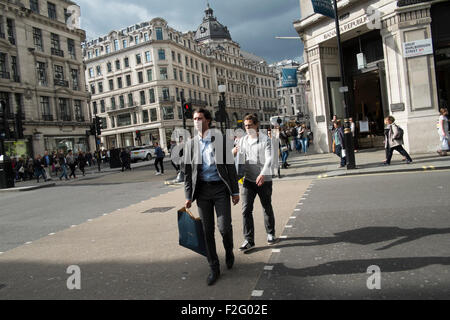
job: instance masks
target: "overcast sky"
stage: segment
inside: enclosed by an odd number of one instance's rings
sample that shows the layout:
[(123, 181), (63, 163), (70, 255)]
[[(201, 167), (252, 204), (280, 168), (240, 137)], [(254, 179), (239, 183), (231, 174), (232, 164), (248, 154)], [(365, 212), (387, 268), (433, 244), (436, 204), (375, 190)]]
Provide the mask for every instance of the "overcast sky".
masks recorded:
[[(299, 0), (228, 0), (224, 1), (214, 0), (208, 0), (219, 22), (228, 27), (233, 40), (239, 43), (242, 49), (265, 59), (270, 63), (286, 59), (298, 59), (302, 55), (303, 47), (300, 40), (287, 40), (275, 39), (276, 36), (298, 36), (293, 26), (293, 21), (298, 20), (300, 15)], [(184, 32), (196, 30), (202, 21), (206, 7), (206, 0), (74, 0), (81, 8), (81, 28), (85, 30), (89, 40), (106, 35), (113, 30), (118, 30), (137, 23), (148, 21), (156, 17), (164, 18), (172, 28)]]

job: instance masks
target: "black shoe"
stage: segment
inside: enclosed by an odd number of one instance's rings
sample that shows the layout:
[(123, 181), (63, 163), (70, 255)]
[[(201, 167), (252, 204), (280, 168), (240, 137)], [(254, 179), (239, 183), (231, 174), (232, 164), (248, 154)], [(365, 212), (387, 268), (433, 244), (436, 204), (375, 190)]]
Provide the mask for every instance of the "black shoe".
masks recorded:
[(211, 271), (209, 275), (208, 274), (207, 282), (208, 286), (210, 286), (214, 284), (218, 279), (220, 276), (220, 269), (211, 269)]
[(406, 164), (408, 164), (412, 163), (412, 160), (406, 160)]
[(232, 266), (233, 268), (235, 258), (234, 255), (232, 251), (226, 253), (226, 261), (227, 269), (232, 269)]

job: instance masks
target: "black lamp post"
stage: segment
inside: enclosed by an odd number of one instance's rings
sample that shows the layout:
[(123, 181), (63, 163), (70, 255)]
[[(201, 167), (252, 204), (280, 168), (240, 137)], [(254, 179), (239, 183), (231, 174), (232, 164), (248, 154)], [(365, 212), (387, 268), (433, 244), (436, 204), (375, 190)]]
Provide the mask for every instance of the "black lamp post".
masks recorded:
[(225, 129), (227, 129), (226, 116), (226, 110), (225, 112), (226, 104), (225, 95), (226, 89), (226, 85), (219, 85), (218, 88), (219, 94), (220, 92), (219, 107), (219, 111), (221, 128), (222, 133), (224, 131), (223, 126), (223, 122), (225, 122)]
[(345, 116), (344, 123), (344, 136), (346, 148), (346, 155), (347, 169), (355, 169), (355, 159), (354, 150), (353, 139), (350, 126), (349, 118), (350, 116), (348, 100), (348, 87), (346, 86), (346, 82), (344, 68), (344, 62), (340, 34), (339, 20), (337, 6), (337, 1), (333, 0), (335, 21), (336, 27), (337, 42), (340, 61), (340, 66), (341, 80), (342, 86), (340, 90), (344, 95), (344, 112)]

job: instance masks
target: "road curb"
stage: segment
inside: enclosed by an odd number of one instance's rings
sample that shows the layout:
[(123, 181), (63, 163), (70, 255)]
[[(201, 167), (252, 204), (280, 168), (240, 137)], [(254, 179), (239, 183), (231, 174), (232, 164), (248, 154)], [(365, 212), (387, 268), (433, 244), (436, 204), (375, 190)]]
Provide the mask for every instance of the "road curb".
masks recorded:
[(406, 172), (418, 172), (435, 171), (446, 170), (450, 169), (450, 166), (434, 167), (436, 166), (425, 166), (421, 167), (418, 167), (401, 169), (391, 170), (387, 170), (365, 171), (358, 171), (338, 173), (337, 174), (333, 173), (328, 173), (320, 174), (318, 177), (319, 179), (336, 177), (343, 176), (354, 176), (358, 175), (377, 174), (399, 173)]
[(32, 186), (20, 187), (10, 188), (0, 189), (0, 192), (17, 192), (30, 191), (38, 189), (52, 187), (56, 185), (56, 183), (50, 183), (48, 184)]

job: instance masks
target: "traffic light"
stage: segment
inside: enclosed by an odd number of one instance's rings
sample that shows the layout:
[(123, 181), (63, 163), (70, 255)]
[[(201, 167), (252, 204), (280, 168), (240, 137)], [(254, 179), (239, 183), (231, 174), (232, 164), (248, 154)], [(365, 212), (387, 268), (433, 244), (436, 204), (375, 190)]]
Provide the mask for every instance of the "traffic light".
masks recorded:
[(192, 112), (192, 108), (191, 103), (184, 103), (183, 105), (183, 109), (184, 115), (186, 119), (191, 119), (193, 116)]
[(140, 130), (136, 130), (135, 134), (136, 132), (136, 139), (140, 139), (141, 137), (141, 131)]
[(91, 124), (90, 127), (89, 134), (94, 136), (96, 132), (95, 128), (95, 124)]
[(100, 136), (101, 134), (102, 123), (102, 119), (100, 117), (96, 116), (95, 119), (95, 127), (97, 136)]

